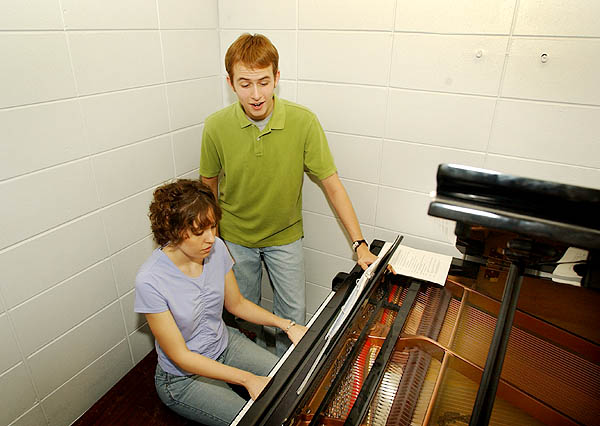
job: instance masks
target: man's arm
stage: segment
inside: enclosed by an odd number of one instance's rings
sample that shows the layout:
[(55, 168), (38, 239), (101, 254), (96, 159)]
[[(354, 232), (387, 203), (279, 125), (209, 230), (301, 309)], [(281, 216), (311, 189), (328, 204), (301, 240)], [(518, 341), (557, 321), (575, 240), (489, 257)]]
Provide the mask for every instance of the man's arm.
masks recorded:
[[(201, 177), (201, 181), (210, 188), (218, 204), (219, 197), (218, 199), (218, 176), (212, 177), (213, 178), (209, 178), (202, 176)], [(219, 228), (217, 224), (217, 231), (216, 236), (220, 236)]]
[(218, 201), (218, 176), (213, 177), (209, 178), (207, 177), (201, 176), (201, 179), (202, 183), (206, 184), (212, 191), (216, 200)]
[[(335, 173), (321, 181), (324, 187), (327, 198), (330, 201), (352, 241), (355, 241), (364, 239), (354, 210), (350, 199), (337, 173)], [(358, 262), (363, 269), (365, 269), (376, 260), (376, 256), (370, 252), (366, 244), (362, 244), (357, 248)]]

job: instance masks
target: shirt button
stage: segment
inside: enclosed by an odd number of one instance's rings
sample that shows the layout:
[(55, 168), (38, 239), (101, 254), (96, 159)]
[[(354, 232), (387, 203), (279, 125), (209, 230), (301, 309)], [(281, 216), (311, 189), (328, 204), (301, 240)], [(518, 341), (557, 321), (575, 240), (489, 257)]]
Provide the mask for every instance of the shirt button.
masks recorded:
[(260, 137), (256, 137), (258, 138), (255, 140), (260, 141)]

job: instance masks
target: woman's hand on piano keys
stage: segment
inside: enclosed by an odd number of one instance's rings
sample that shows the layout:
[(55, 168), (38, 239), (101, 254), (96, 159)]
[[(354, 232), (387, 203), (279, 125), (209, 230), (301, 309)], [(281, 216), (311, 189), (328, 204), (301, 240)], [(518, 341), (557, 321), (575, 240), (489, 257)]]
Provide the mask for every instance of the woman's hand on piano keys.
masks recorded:
[(244, 386), (247, 390), (252, 400), (256, 400), (271, 379), (270, 377), (263, 376), (259, 376), (252, 374), (249, 378), (244, 384)]
[(304, 326), (298, 324), (294, 324), (293, 326), (289, 328), (286, 332), (287, 335), (294, 345), (297, 345), (308, 329)]
[(358, 260), (357, 263), (361, 266), (363, 270), (366, 270), (370, 264), (372, 264), (377, 258), (377, 256), (370, 252), (366, 244), (361, 244), (357, 249)]

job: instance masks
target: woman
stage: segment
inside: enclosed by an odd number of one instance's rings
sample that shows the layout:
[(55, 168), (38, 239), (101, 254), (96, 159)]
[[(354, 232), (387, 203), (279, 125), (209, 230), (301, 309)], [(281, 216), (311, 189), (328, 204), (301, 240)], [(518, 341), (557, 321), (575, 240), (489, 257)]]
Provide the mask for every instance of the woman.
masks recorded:
[(135, 311), (145, 315), (155, 339), (158, 361), (155, 378), (156, 389), (161, 400), (171, 409), (184, 417), (209, 425), (229, 425), (246, 401), (230, 388), (227, 383), (244, 386), (252, 399), (256, 399), (268, 382), (266, 375), (277, 361), (277, 357), (249, 340), (237, 330), (226, 326), (222, 318), (223, 307), (235, 316), (257, 324), (277, 327), (285, 331), (292, 342), (296, 345), (307, 330), (292, 321), (278, 317), (245, 299), (240, 293), (232, 268), (233, 262), (222, 240), (216, 237), (217, 224), (221, 216), (221, 211), (210, 189), (199, 181), (183, 179), (156, 188), (149, 215), (154, 238), (159, 246), (141, 267), (136, 278)]

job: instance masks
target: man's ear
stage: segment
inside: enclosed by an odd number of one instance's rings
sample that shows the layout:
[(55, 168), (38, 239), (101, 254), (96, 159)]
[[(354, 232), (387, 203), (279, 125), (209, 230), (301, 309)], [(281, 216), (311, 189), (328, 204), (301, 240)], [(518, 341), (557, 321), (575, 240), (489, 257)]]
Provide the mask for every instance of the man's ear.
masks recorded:
[(227, 76), (226, 78), (229, 85), (233, 91), (234, 92), (236, 92), (235, 88), (231, 80), (230, 76)]
[(278, 81), (279, 83), (280, 75), (280, 71), (278, 70), (275, 76), (275, 82), (274, 87), (277, 87)]

